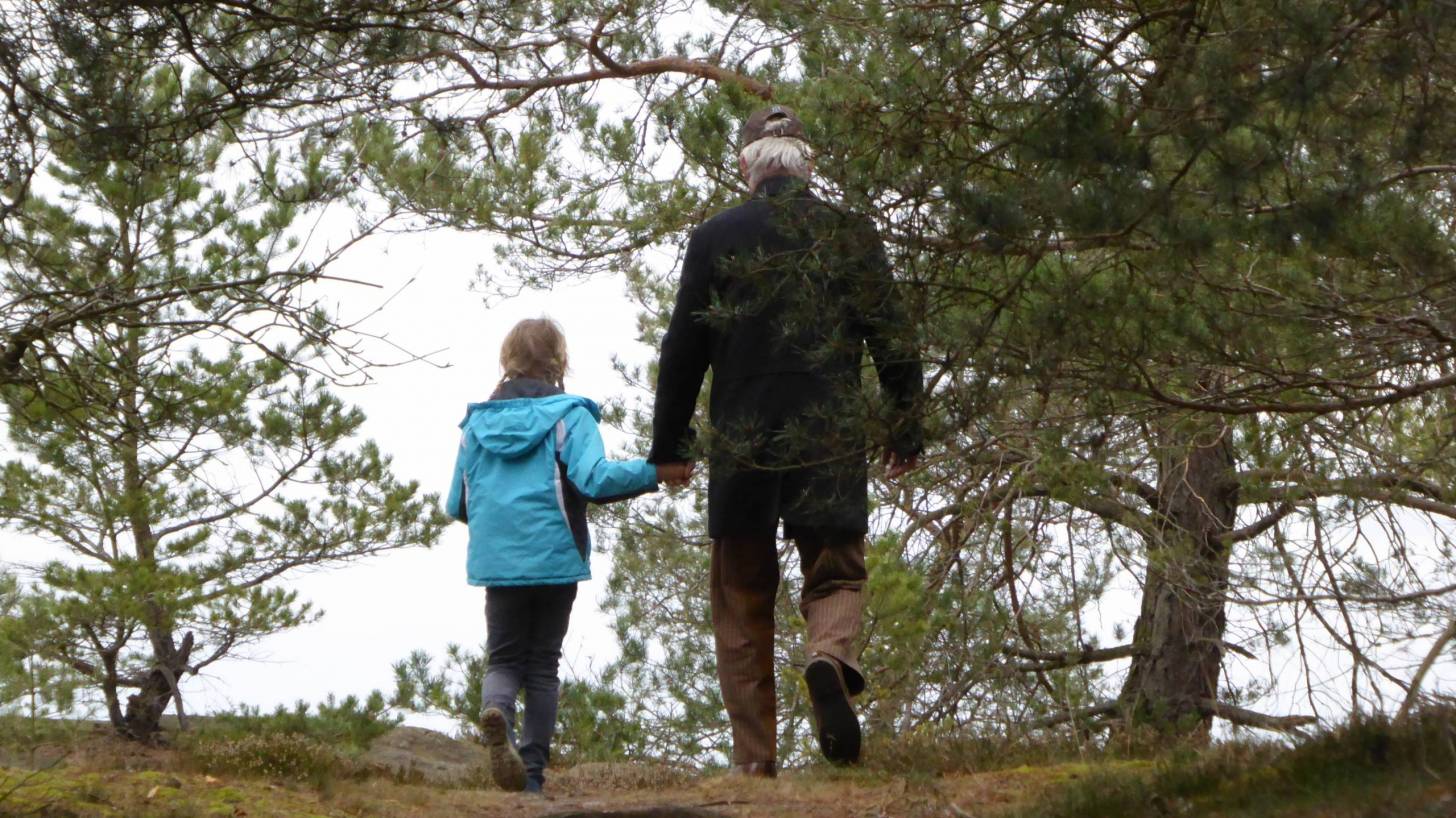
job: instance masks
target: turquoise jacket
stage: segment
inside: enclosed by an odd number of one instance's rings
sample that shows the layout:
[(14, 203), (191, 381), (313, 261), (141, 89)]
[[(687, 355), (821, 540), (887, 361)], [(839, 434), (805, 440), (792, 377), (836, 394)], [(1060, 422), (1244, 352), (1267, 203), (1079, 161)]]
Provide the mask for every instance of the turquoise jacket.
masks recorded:
[(655, 468), (644, 460), (608, 461), (598, 427), (601, 411), (590, 399), (561, 393), (556, 387), (526, 378), (505, 382), (487, 402), (469, 404), (461, 424), (462, 434), (447, 503), (447, 513), (470, 526), (467, 569), (469, 584), (485, 587), (564, 584), (590, 579), (590, 538), (586, 523), (586, 502), (604, 503), (631, 497), (656, 488)]

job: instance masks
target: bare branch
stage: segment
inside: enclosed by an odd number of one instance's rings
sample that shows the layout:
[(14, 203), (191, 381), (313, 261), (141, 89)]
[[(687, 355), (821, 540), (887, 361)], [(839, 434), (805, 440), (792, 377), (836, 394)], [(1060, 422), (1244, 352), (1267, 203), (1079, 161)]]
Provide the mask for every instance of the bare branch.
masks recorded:
[(1121, 706), (1118, 701), (1114, 700), (1091, 706), (1072, 710), (1067, 710), (1058, 714), (1029, 722), (1025, 725), (1030, 729), (1041, 729), (1048, 728), (1072, 721), (1079, 721), (1105, 715), (1110, 715), (1118, 712)]
[(1405, 720), (1413, 710), (1415, 704), (1419, 699), (1419, 692), (1424, 679), (1439, 658), (1446, 646), (1456, 639), (1456, 618), (1453, 618), (1447, 628), (1434, 642), (1412, 679), (1406, 696), (1398, 712), (1397, 720)]
[(1217, 535), (1217, 539), (1226, 545), (1245, 541), (1257, 537), (1276, 525), (1297, 508), (1293, 503), (1286, 501), (1272, 512), (1253, 523), (1247, 526)]
[(1302, 735), (1299, 728), (1318, 724), (1318, 718), (1307, 715), (1273, 716), (1252, 711), (1244, 708), (1210, 699), (1204, 699), (1199, 702), (1199, 709), (1207, 715), (1225, 719), (1234, 725)]
[(532, 91), (586, 84), (606, 79), (629, 78), (669, 73), (682, 73), (724, 84), (736, 84), (758, 97), (767, 100), (773, 98), (772, 86), (712, 63), (679, 56), (667, 56), (626, 63), (616, 63), (608, 59), (602, 68), (572, 73), (537, 77), (489, 79), (476, 70), (467, 58), (458, 52), (447, 49), (422, 55), (415, 60), (424, 61), (434, 58), (446, 58), (459, 65), (471, 76), (471, 86), (482, 90), (501, 91)]
[(1058, 652), (1038, 651), (1011, 646), (1001, 648), (1004, 654), (1034, 661), (1030, 663), (1013, 665), (1014, 669), (1021, 672), (1039, 672), (1127, 658), (1143, 653), (1142, 649), (1132, 643), (1115, 647)]

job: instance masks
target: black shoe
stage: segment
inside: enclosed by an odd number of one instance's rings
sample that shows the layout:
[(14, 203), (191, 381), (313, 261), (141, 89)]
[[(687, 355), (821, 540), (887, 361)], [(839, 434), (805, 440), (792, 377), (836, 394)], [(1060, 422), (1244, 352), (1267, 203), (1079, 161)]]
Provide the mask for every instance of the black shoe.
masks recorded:
[(826, 759), (835, 764), (851, 764), (859, 761), (861, 736), (859, 721), (851, 704), (841, 668), (837, 660), (824, 656), (817, 656), (808, 663), (804, 671), (816, 723), (821, 751)]
[(544, 781), (534, 777), (529, 777), (526, 782), (523, 792), (527, 794), (544, 797)]
[(507, 721), (502, 710), (492, 707), (485, 710), (482, 717), (482, 730), (484, 742), (488, 749), (490, 757), (490, 769), (493, 780), (503, 790), (515, 792), (523, 791), (527, 784), (527, 775), (524, 763), (508, 738)]

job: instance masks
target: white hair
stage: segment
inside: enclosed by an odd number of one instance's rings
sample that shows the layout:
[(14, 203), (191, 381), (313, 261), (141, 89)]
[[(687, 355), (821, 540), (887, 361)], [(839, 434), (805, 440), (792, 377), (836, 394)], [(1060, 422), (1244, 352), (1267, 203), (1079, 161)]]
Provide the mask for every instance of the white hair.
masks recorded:
[(790, 175), (803, 179), (810, 178), (813, 165), (813, 150), (805, 141), (791, 137), (767, 136), (749, 143), (741, 151), (740, 156), (745, 166), (745, 171), (750, 190), (755, 190), (762, 181), (773, 176)]

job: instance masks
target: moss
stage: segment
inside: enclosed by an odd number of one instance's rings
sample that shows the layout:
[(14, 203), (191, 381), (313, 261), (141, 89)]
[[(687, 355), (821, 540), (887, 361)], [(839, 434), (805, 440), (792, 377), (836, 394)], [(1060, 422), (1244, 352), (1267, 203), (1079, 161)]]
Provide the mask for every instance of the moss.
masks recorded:
[[(604, 787), (596, 778), (584, 777), (572, 788), (567, 770), (557, 779), (567, 797), (586, 796), (608, 808), (639, 807), (654, 800), (736, 803), (748, 814), (770, 818), (819, 818), (872, 810), (897, 818), (952, 814), (951, 803), (985, 818), (1165, 818), (1170, 815), (1218, 815), (1222, 818), (1371, 818), (1398, 815), (1420, 818), (1447, 818), (1456, 795), (1456, 718), (1425, 716), (1408, 726), (1366, 721), (1313, 739), (1292, 750), (1270, 743), (1234, 742), (1203, 751), (1181, 750), (1150, 759), (1095, 757), (1042, 765), (1027, 763), (986, 772), (954, 772), (916, 777), (875, 769), (843, 769), (818, 766), (786, 771), (781, 781), (746, 780), (717, 776), (662, 782), (645, 779), (619, 788)], [(221, 780), (191, 773), (109, 771), (102, 773), (62, 768), (36, 774), (0, 768), (0, 794), (22, 781), (26, 784), (0, 804), (0, 815), (29, 814), (68, 818), (229, 818), (241, 807), (252, 818), (443, 818), (450, 815), (520, 815), (520, 797), (498, 792), (400, 785), (383, 777), (337, 781), (337, 792), (325, 792), (307, 783), (273, 785), (249, 776), (223, 775)]]
[[(1443, 781), (1456, 777), (1456, 753), (1451, 742), (1456, 736), (1456, 713), (1437, 710), (1400, 725), (1370, 718), (1315, 737), (1291, 750), (1272, 743), (1231, 742), (1202, 752), (1182, 751), (1170, 753), (1147, 765), (1101, 763), (1049, 790), (1045, 797), (1010, 812), (1018, 818), (1086, 818), (1115, 814), (1123, 818), (1156, 818), (1170, 813), (1223, 815), (1232, 818), (1317, 815), (1324, 816), (1419, 815), (1452, 793)], [(1050, 768), (1041, 774), (1055, 777)]]

